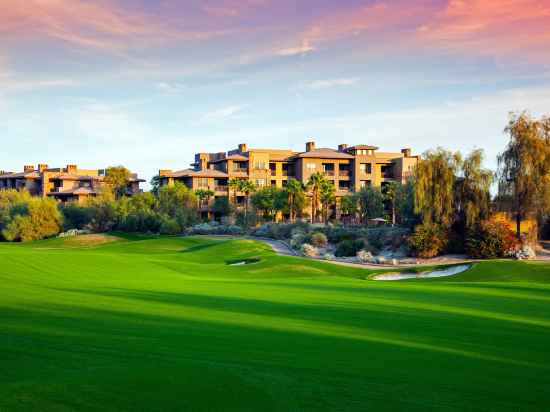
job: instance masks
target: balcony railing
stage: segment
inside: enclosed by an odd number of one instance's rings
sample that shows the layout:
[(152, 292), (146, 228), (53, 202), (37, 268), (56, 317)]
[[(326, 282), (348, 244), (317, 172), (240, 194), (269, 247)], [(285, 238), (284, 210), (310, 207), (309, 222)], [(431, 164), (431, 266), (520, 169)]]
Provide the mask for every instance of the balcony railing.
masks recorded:
[(283, 170), (282, 172), (282, 176), (289, 177), (294, 177), (295, 175), (294, 171), (289, 171)]
[(335, 174), (334, 170), (325, 170), (324, 173), (324, 175), (329, 176), (334, 176)]
[(348, 170), (339, 170), (339, 176), (347, 177), (350, 176), (350, 171)]
[(220, 192), (227, 192), (228, 188), (228, 186), (222, 186), (219, 185), (215, 186), (215, 191)]
[(247, 173), (248, 171), (248, 169), (246, 168), (233, 168), (232, 172), (233, 171), (235, 173)]
[(393, 179), (394, 177), (395, 176), (393, 172), (384, 172), (386, 173), (382, 173), (382, 178), (389, 179)]

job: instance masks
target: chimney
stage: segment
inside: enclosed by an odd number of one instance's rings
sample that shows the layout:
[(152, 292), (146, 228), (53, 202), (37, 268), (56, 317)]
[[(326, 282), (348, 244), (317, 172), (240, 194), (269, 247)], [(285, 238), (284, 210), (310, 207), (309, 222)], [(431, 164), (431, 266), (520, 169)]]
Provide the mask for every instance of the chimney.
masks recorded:
[(34, 170), (34, 166), (32, 165), (25, 165), (24, 168), (24, 172), (26, 173), (35, 171)]
[(38, 166), (38, 170), (39, 172), (43, 172), (48, 169), (48, 165), (46, 164), (39, 164)]
[(77, 165), (73, 165), (69, 164), (66, 167), (66, 173), (71, 174), (76, 174), (77, 172)]
[(306, 142), (306, 152), (310, 152), (314, 150), (315, 150), (315, 142), (313, 141), (308, 141), (310, 142)]
[(405, 148), (401, 150), (401, 152), (404, 156), (405, 157), (411, 157), (411, 152), (412, 152), (410, 148)]
[(247, 145), (244, 143), (242, 143), (238, 145), (238, 149), (240, 153), (244, 153), (247, 152)]
[(345, 152), (348, 146), (347, 144), (340, 144), (338, 147), (338, 151), (341, 152)]

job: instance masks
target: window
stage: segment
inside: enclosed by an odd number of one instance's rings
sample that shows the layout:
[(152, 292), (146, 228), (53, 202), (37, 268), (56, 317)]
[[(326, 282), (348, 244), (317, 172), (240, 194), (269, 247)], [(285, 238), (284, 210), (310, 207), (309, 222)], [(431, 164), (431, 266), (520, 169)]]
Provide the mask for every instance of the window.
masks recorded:
[(276, 174), (276, 164), (274, 163), (270, 163), (269, 166), (271, 173), (272, 174)]
[(371, 174), (372, 172), (372, 168), (370, 163), (361, 163), (360, 165), (360, 169), (361, 173), (367, 174)]
[(256, 186), (260, 187), (264, 187), (265, 185), (265, 179), (257, 179), (256, 182)]
[(256, 161), (255, 164), (255, 169), (262, 170), (266, 169), (266, 162), (264, 161)]
[(198, 182), (198, 187), (199, 187), (203, 188), (208, 187), (208, 178), (199, 178), (197, 184)]
[(360, 183), (360, 188), (365, 188), (369, 186), (371, 186), (371, 181), (369, 180), (361, 180)]
[(339, 190), (342, 191), (349, 191), (350, 189), (350, 182), (348, 181), (339, 181)]
[(276, 180), (271, 180), (271, 186), (276, 186)]
[(316, 164), (314, 163), (308, 163), (306, 164), (306, 168), (308, 171), (312, 171), (316, 169)]

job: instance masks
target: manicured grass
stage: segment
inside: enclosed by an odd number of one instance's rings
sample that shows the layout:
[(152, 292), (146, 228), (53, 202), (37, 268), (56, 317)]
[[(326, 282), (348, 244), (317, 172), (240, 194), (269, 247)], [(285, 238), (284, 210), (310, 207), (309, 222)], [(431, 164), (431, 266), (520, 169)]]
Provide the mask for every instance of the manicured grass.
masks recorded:
[[(194, 238), (160, 238), (129, 236), (88, 239), (57, 239), (24, 245), (0, 244), (0, 411), (272, 411), (347, 411), (414, 410), (545, 411), (550, 403), (550, 265), (504, 261), (481, 263), (465, 273), (449, 278), (386, 282), (365, 280), (371, 271), (276, 255), (265, 245), (251, 241), (223, 241)], [(252, 264), (236, 267), (228, 264), (252, 258)]]

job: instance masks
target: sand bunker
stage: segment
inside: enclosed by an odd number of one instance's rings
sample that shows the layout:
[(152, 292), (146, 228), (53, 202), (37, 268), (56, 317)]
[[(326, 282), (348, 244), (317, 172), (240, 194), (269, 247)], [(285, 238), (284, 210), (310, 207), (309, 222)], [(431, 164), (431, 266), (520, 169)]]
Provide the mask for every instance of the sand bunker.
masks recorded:
[(465, 271), (469, 269), (472, 265), (466, 264), (461, 265), (457, 265), (431, 271), (416, 273), (407, 272), (399, 273), (387, 273), (378, 275), (373, 277), (374, 280), (401, 280), (406, 279), (429, 278), (433, 278), (451, 276)]

